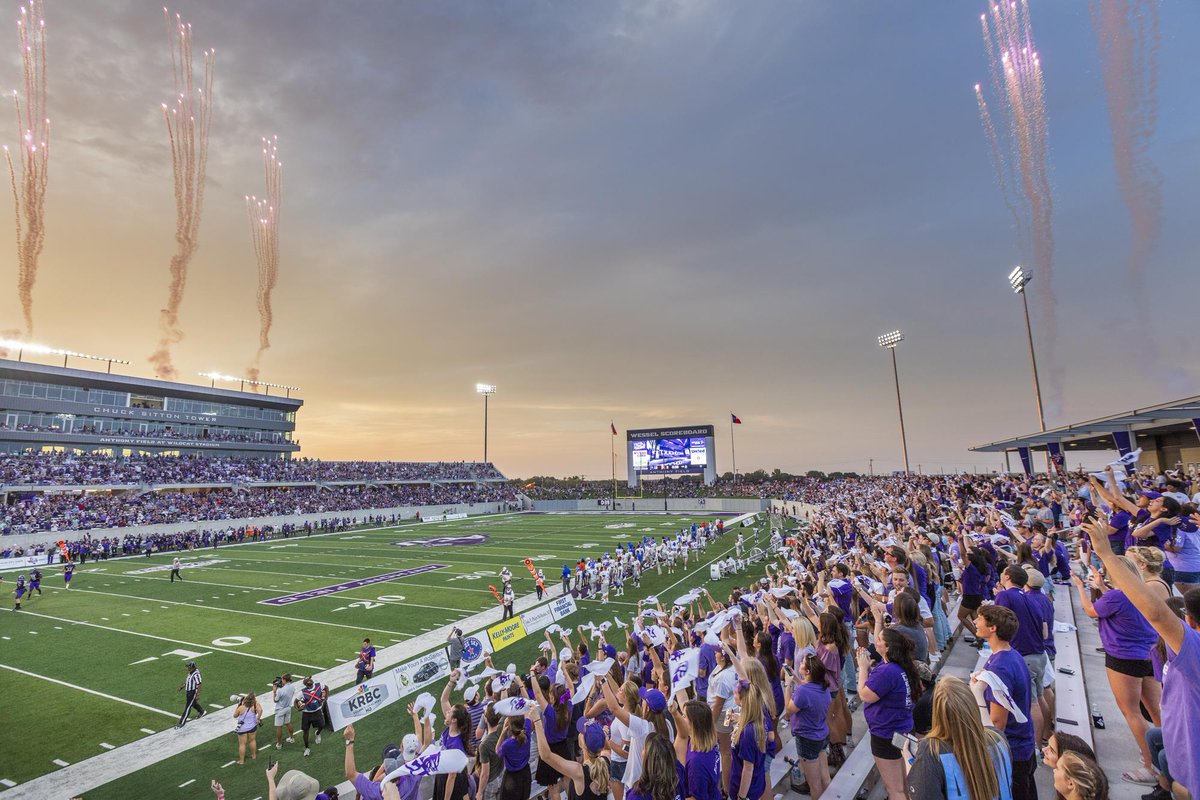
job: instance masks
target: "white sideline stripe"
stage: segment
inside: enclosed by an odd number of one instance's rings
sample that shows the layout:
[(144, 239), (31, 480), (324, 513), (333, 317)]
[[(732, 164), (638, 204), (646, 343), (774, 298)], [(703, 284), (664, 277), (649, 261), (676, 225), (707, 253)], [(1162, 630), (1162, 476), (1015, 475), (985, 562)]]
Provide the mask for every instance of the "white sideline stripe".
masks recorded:
[(60, 759), (55, 759), (51, 762), (60, 767), (65, 767), (70, 765), (70, 763)]
[(180, 784), (178, 788), (184, 788), (189, 785), (193, 783), (195, 783), (196, 779), (194, 778)]
[[(83, 626), (133, 635), (202, 649), (207, 646), (191, 642), (134, 631), (80, 621), (76, 621), (35, 612), (22, 612), (32, 616), (37, 616)], [(221, 648), (213, 652), (234, 654), (258, 659), (304, 667), (310, 669), (321, 670), (319, 666), (312, 665), (243, 652), (230, 648)]]
[[(6, 669), (30, 677), (49, 682), (122, 703), (164, 715), (175, 720), (176, 714), (132, 701), (111, 695), (71, 683), (40, 675), (3, 664), (0, 664), (0, 669)], [(64, 763), (59, 766), (66, 766)]]
[(232, 765), (236, 763), (237, 762), (232, 760), (222, 765), (221, 769), (227, 768)]
[(105, 742), (102, 742), (98, 744), (102, 748), (106, 750), (111, 750), (115, 749), (115, 746)]

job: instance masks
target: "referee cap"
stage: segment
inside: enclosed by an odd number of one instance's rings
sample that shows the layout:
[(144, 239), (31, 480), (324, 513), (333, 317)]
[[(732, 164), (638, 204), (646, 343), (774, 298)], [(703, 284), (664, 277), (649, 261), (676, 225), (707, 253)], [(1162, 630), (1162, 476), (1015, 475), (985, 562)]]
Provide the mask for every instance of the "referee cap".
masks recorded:
[(190, 669), (192, 668), (196, 668), (197, 664), (193, 661), (189, 661), (186, 663), (186, 667)]

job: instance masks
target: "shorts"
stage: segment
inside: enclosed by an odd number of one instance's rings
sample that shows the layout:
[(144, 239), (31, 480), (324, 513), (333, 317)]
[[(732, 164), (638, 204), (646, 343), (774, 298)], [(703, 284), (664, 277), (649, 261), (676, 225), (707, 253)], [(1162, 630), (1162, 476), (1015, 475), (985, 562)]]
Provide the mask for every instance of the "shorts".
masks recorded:
[(1039, 698), (1043, 693), (1045, 682), (1045, 676), (1049, 662), (1048, 658), (1044, 652), (1043, 653), (1023, 656), (1023, 658), (1030, 674), (1032, 693), (1032, 698)]
[(899, 760), (903, 757), (901, 750), (893, 745), (890, 736), (886, 737), (876, 735), (871, 733), (871, 752), (874, 757), (884, 760)]
[(1106, 653), (1105, 658), (1105, 664), (1107, 668), (1121, 674), (1137, 678), (1152, 677), (1154, 671), (1150, 659), (1127, 659), (1119, 658)]
[[(539, 759), (534, 778), (539, 785), (547, 787), (551, 786), (560, 780), (562, 776), (560, 772), (550, 765), (548, 761)], [(570, 748), (571, 744), (567, 738), (560, 741), (550, 744), (550, 750), (555, 754), (568, 761), (572, 760)]]
[(284, 708), (277, 708), (274, 715), (274, 727), (281, 727), (291, 723), (292, 706), (288, 706)]
[(256, 732), (259, 726), (257, 723), (254, 727), (244, 730), (240, 729), (236, 729), (234, 733), (238, 736), (244, 735)]
[(829, 742), (829, 738), (825, 737), (821, 739), (812, 739), (797, 735), (794, 738), (798, 758), (802, 761), (810, 762), (818, 760), (820, 756), (826, 749)]
[(315, 711), (304, 711), (302, 714), (302, 730), (306, 731), (315, 726), (319, 730), (324, 728), (324, 713), (322, 709)]
[(964, 594), (961, 599), (961, 608), (973, 611), (977, 610), (982, 605), (983, 599), (982, 594)]
[(1174, 583), (1177, 584), (1181, 583), (1186, 584), (1200, 584), (1200, 571), (1184, 571), (1176, 569), (1174, 573)]
[(627, 766), (627, 761), (617, 761), (610, 758), (609, 765), (610, 780), (619, 783), (623, 781)]

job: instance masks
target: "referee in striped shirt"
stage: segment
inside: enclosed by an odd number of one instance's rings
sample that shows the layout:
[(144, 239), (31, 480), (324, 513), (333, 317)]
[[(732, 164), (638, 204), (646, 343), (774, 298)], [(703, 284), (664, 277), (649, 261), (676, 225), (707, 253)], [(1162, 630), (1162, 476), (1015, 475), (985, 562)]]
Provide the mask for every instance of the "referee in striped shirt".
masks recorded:
[(200, 703), (200, 697), (202, 685), (202, 677), (194, 661), (190, 661), (186, 664), (188, 673), (184, 682), (177, 691), (186, 691), (186, 705), (179, 722), (176, 728), (182, 728), (190, 718), (191, 711), (194, 709), (198, 711), (198, 718), (204, 716), (206, 712)]

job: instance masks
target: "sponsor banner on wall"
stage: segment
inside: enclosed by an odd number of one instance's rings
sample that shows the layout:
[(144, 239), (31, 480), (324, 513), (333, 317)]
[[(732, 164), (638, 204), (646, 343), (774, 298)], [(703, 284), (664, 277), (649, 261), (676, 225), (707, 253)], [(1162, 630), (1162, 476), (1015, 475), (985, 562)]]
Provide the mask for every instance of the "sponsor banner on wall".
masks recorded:
[(447, 514), (431, 515), (422, 517), (420, 521), (423, 522), (432, 522), (449, 521), (465, 519), (469, 516), (464, 513), (453, 513), (451, 514)]
[(575, 599), (570, 594), (554, 599), (548, 606), (552, 613), (555, 621), (559, 620), (574, 613), (577, 609), (577, 605)]
[(47, 563), (47, 555), (45, 553), (38, 555), (0, 559), (0, 570), (14, 570), (31, 568), (34, 566), (45, 566)]
[(485, 632), (481, 631), (474, 634), (463, 636), (463, 650), (461, 659), (462, 665), (470, 665), (483, 660), (487, 655), (493, 651), (490, 641)]
[(398, 693), (402, 697), (419, 690), (425, 686), (449, 675), (451, 671), (447, 655), (444, 650), (438, 650), (396, 667), (387, 673), (394, 678)]
[(520, 615), (521, 620), (527, 634), (536, 632), (545, 628), (554, 622), (555, 618), (549, 605), (544, 605), (530, 610)]
[(331, 720), (335, 729), (341, 729), (397, 701), (401, 696), (392, 670), (360, 684), (331, 695), (327, 700)]
[(494, 651), (498, 651), (526, 637), (526, 631), (520, 617), (515, 617), (491, 627), (486, 632)]

